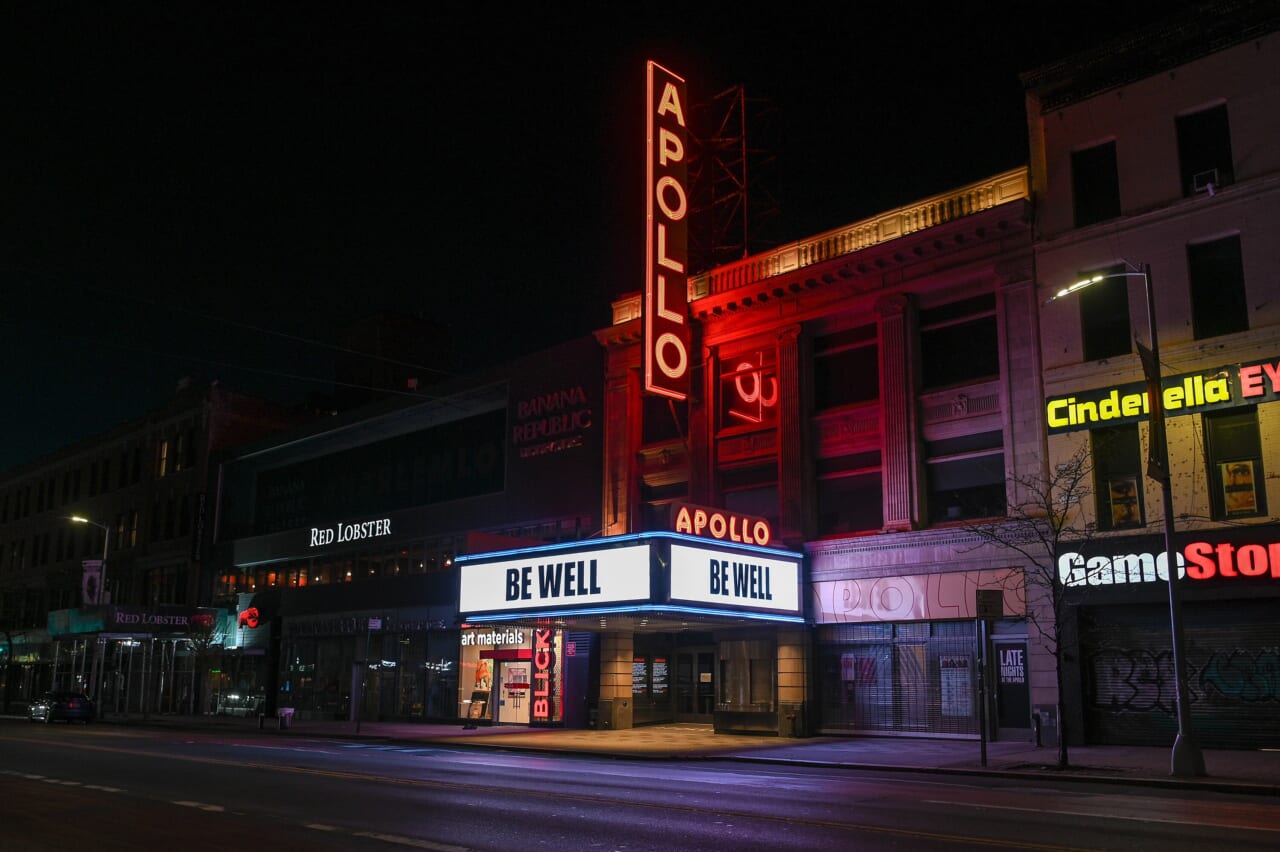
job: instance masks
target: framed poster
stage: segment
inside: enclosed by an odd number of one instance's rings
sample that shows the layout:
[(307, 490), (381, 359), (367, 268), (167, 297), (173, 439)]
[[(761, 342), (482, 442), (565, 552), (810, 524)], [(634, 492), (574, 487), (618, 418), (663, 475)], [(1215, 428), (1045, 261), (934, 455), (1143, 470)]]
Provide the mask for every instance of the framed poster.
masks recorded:
[(1117, 528), (1141, 524), (1141, 515), (1138, 502), (1138, 483), (1136, 477), (1121, 477), (1107, 480), (1107, 484), (1111, 513), (1111, 527)]
[(965, 656), (943, 656), (939, 658), (941, 697), (941, 711), (943, 716), (958, 717), (968, 717), (974, 714), (972, 679), (970, 673), (969, 658)]
[(1224, 462), (1218, 465), (1222, 483), (1225, 514), (1229, 517), (1257, 514), (1258, 510), (1255, 476), (1254, 460)]

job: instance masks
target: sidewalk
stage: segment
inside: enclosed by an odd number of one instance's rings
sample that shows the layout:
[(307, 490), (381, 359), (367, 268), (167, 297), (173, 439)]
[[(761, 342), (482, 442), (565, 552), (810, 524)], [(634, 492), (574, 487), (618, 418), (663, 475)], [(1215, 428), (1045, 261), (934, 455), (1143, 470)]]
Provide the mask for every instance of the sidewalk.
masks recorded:
[(281, 729), (277, 719), (161, 716), (143, 720), (138, 717), (101, 720), (105, 723), (191, 729), (236, 730), (270, 736), (342, 738), (419, 746), (427, 744), (598, 755), (635, 759), (716, 759), (1009, 777), (1070, 779), (1276, 796), (1280, 794), (1280, 751), (1205, 750), (1206, 777), (1190, 779), (1169, 777), (1170, 749), (1120, 746), (1081, 746), (1069, 748), (1070, 770), (1055, 769), (1056, 749), (1025, 742), (988, 742), (986, 766), (982, 766), (980, 742), (971, 740), (854, 736), (792, 739), (767, 736), (715, 734), (708, 725), (668, 724), (622, 730), (574, 730), (501, 726), (467, 729), (460, 725), (383, 722), (363, 722), (357, 735), (355, 722), (294, 720), (288, 729)]

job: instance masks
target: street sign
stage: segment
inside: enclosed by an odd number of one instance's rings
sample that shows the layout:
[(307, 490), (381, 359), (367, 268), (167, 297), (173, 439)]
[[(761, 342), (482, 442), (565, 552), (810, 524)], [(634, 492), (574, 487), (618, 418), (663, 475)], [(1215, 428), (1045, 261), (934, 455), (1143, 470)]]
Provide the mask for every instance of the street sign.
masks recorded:
[(368, 618), (368, 630), (382, 630), (382, 618)]

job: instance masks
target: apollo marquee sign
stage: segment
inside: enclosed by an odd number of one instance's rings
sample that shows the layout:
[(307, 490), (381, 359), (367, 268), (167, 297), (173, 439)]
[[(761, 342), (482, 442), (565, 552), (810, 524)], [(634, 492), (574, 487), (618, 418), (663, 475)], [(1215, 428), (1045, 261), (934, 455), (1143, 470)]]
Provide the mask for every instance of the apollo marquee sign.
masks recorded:
[(465, 621), (497, 620), (503, 617), (598, 612), (603, 605), (612, 611), (698, 608), (703, 613), (738, 616), (748, 611), (769, 619), (798, 620), (803, 612), (800, 593), (802, 555), (782, 550), (707, 540), (670, 533), (645, 533), (581, 543), (459, 557), (459, 612)]
[(642, 314), (644, 330), (644, 391), (682, 401), (687, 398), (691, 365), (687, 283), (689, 199), (687, 189), (686, 141), (686, 81), (652, 61), (647, 64), (646, 135), (646, 276)]
[[(1166, 416), (1177, 416), (1280, 400), (1280, 360), (1272, 358), (1245, 364), (1226, 365), (1201, 372), (1164, 377), (1162, 381), (1162, 400)], [(1115, 426), (1149, 418), (1149, 404), (1145, 382), (1135, 382), (1046, 398), (1047, 432), (1054, 434), (1105, 426)]]
[(693, 547), (673, 543), (670, 552), (670, 588), (672, 600), (773, 611), (792, 614), (800, 613), (800, 562), (798, 558), (788, 558), (784, 552), (759, 550), (727, 551), (709, 547)]
[(533, 549), (512, 557), (480, 562), (459, 557), (460, 575), (459, 612), (464, 613), (502, 611), (507, 612), (648, 600), (651, 594), (648, 546), (636, 545), (631, 547), (570, 550), (547, 548)]

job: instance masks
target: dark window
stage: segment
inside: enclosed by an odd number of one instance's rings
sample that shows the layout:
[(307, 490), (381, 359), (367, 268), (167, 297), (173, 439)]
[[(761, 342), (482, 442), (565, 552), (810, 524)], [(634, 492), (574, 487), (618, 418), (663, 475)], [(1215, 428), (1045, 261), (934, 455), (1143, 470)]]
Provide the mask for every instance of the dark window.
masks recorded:
[(1006, 490), (1001, 431), (994, 431), (926, 443), (927, 465), (928, 516), (931, 523), (1000, 516), (1007, 513)]
[(814, 410), (819, 411), (850, 404), (877, 400), (880, 394), (877, 331), (873, 324), (818, 338), (814, 343)]
[(880, 453), (873, 452), (821, 462), (818, 469), (817, 497), (818, 503), (817, 531), (819, 535), (834, 535), (843, 533), (873, 531), (883, 528), (883, 491)]
[(1119, 426), (1091, 430), (1098, 526), (1102, 530), (1120, 529), (1143, 526), (1142, 475), (1142, 457), (1137, 423)]
[(1222, 520), (1263, 515), (1267, 513), (1265, 481), (1256, 407), (1204, 415), (1204, 420), (1210, 481), (1212, 485), (1211, 502), (1215, 519)]
[(661, 395), (645, 394), (642, 398), (642, 445), (650, 445), (680, 439), (687, 431), (687, 403), (683, 401), (675, 401)]
[(1000, 365), (994, 293), (920, 311), (921, 378), (922, 388), (927, 390), (998, 377)]
[(1110, 142), (1072, 153), (1072, 178), (1074, 223), (1076, 228), (1118, 217), (1121, 213), (1115, 143)]
[[(1132, 331), (1129, 310), (1129, 277), (1113, 277), (1099, 282), (1079, 291), (1079, 300), (1084, 360), (1091, 361), (1128, 354), (1132, 351), (1131, 337)], [(1094, 275), (1119, 275), (1125, 271), (1123, 264), (1082, 274), (1082, 278)]]
[(1232, 183), (1234, 178), (1232, 153), (1227, 109), (1225, 104), (1180, 117), (1175, 120), (1183, 196), (1210, 191), (1209, 186), (1220, 187)]
[(1240, 240), (1238, 236), (1233, 236), (1209, 242), (1189, 245), (1187, 250), (1192, 302), (1194, 335), (1199, 339), (1248, 330), (1248, 308), (1245, 291)]

